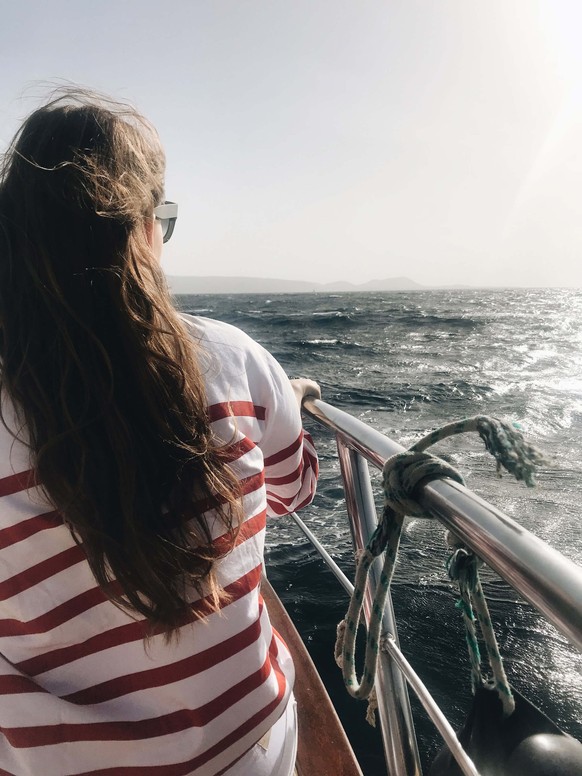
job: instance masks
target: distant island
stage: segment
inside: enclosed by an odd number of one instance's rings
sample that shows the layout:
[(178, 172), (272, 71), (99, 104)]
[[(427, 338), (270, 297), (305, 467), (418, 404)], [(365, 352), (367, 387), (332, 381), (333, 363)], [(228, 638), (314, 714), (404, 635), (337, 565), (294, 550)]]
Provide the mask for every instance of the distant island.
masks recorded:
[(423, 290), (430, 287), (421, 285), (405, 277), (399, 277), (373, 280), (362, 284), (355, 284), (341, 281), (329, 283), (319, 283), (308, 281), (299, 281), (264, 278), (205, 276), (201, 277), (187, 276), (174, 276), (168, 275), (167, 279), (171, 292), (176, 295), (185, 294), (233, 294), (240, 293), (244, 294), (305, 293), (333, 293), (399, 291)]

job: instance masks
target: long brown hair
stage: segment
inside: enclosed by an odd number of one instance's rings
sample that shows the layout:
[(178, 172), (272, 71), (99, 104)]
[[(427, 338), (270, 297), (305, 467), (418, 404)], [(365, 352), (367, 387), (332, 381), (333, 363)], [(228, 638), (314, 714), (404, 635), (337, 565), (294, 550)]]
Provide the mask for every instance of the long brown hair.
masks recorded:
[[(83, 547), (97, 583), (115, 604), (140, 613), (169, 634), (194, 616), (188, 602), (190, 585), (216, 609), (221, 592), (212, 573), (216, 559), (232, 548), (240, 519), (239, 485), (228, 465), (228, 450), (213, 440), (207, 415), (205, 393), (194, 345), (175, 309), (147, 237), (145, 222), (163, 197), (165, 158), (155, 131), (134, 109), (83, 91), (66, 90), (27, 118), (5, 155), (0, 175), (0, 326), (1, 388), (10, 395), (26, 426), (33, 466), (42, 488)], [(218, 549), (201, 514), (212, 505), (216, 508), (228, 540)]]

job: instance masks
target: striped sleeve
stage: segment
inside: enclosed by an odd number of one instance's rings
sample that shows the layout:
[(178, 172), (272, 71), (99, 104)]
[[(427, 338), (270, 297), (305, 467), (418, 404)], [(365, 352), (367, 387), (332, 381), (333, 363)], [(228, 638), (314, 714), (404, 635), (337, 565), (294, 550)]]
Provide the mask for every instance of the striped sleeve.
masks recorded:
[(264, 456), (265, 474), (265, 482), (267, 494), (267, 516), (284, 515), (308, 505), (315, 495), (318, 472), (318, 459), (311, 437), (302, 428), (300, 411), (288, 378), (279, 363), (268, 353), (264, 350), (264, 357), (269, 374), (270, 395), (264, 402), (266, 407), (264, 432), (259, 444)]

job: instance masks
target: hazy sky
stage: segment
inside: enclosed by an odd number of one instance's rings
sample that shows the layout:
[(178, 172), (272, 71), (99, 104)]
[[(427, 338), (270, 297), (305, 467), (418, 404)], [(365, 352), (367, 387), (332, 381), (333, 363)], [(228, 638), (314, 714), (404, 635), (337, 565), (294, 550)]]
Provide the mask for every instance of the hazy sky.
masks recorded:
[(70, 0), (3, 2), (0, 29), (0, 144), (4, 147), (42, 89), (29, 85), (38, 80), (69, 79), (133, 101), (157, 125), (167, 152), (167, 197), (180, 203), (180, 217), (163, 262), (168, 274), (261, 276), (298, 279), (364, 281), (403, 274), (423, 284), (582, 286), (582, 4), (576, 0), (395, 0), (156, 0), (100, 0), (99, 4)]

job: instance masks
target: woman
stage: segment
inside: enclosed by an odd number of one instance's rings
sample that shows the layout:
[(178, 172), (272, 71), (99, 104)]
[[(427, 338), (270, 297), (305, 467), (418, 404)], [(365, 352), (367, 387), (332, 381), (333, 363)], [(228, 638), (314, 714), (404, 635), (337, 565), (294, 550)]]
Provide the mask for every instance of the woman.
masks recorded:
[(309, 440), (303, 435), (298, 407), (305, 393), (319, 394), (316, 383), (297, 380), (292, 387), (276, 360), (240, 331), (221, 323), (179, 315), (172, 305), (159, 265), (162, 243), (171, 236), (177, 208), (163, 202), (164, 156), (155, 132), (134, 110), (72, 90), (31, 114), (5, 156), (0, 183), (0, 352), (1, 356), (0, 497), (0, 772), (18, 775), (109, 774), (288, 775), (294, 760), (293, 667), (286, 647), (271, 628), (259, 591), (266, 515), (283, 515), (310, 502), (316, 485), (317, 460)]

